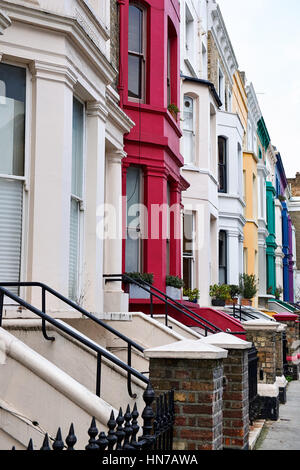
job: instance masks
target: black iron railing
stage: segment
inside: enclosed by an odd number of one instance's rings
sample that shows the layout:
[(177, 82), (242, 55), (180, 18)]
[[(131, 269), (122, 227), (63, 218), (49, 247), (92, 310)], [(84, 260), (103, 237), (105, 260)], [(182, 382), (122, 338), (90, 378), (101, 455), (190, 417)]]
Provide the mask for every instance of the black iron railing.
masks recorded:
[[(173, 427), (175, 418), (174, 403), (174, 392), (171, 391), (155, 398), (155, 392), (149, 383), (143, 395), (143, 398), (146, 405), (141, 416), (143, 424), (141, 429), (138, 423), (139, 413), (135, 404), (131, 412), (129, 404), (124, 415), (121, 407), (116, 419), (113, 410), (107, 424), (108, 432), (99, 432), (96, 426), (96, 419), (92, 418), (91, 425), (87, 432), (89, 439), (84, 449), (90, 451), (131, 451), (152, 450), (169, 451), (173, 449)], [(39, 450), (44, 451), (55, 450), (53, 451), (74, 450), (78, 439), (76, 438), (74, 426), (72, 423), (69, 432), (64, 443), (60, 427), (54, 439), (45, 434), (42, 446)], [(30, 439), (27, 450), (34, 450), (34, 445), (32, 439)], [(156, 402), (156, 414), (152, 407), (155, 400)]]
[[(169, 296), (152, 285), (143, 280), (136, 280), (126, 274), (112, 274), (108, 275), (104, 275), (105, 282), (121, 282), (125, 284), (134, 284), (141, 288), (149, 294), (150, 298), (150, 314), (153, 319), (153, 305), (154, 307), (153, 299), (157, 299), (163, 303), (165, 307), (165, 324), (168, 328), (168, 319), (171, 309), (175, 310), (191, 320), (200, 328), (204, 330), (206, 337), (209, 333), (214, 334), (222, 332), (223, 330), (187, 307)], [(235, 335), (245, 335), (245, 332), (236, 332), (226, 331), (229, 333)]]
[(257, 320), (259, 318), (257, 317), (249, 312), (248, 312), (242, 308), (242, 305), (235, 306), (237, 305), (233, 304), (232, 310), (233, 312), (233, 317), (239, 320), (240, 321), (245, 321), (245, 319), (253, 320)]
[(252, 425), (254, 421), (258, 418), (261, 410), (260, 401), (258, 394), (258, 351), (254, 345), (248, 352), (248, 369), (249, 391), (249, 416), (250, 424)]
[[(96, 391), (96, 395), (100, 397), (101, 391), (101, 372), (102, 356), (106, 359), (127, 372), (127, 387), (129, 395), (132, 399), (136, 397), (132, 392), (131, 381), (132, 375), (148, 385), (149, 379), (143, 374), (131, 367), (131, 348), (133, 347), (142, 352), (145, 350), (143, 348), (103, 322), (73, 302), (44, 284), (31, 282), (24, 282), (20, 283), (0, 283), (0, 328), (2, 324), (4, 297), (5, 295), (21, 306), (35, 314), (41, 318), (44, 337), (48, 340), (54, 341), (55, 337), (48, 337), (46, 330), (46, 322), (51, 324), (90, 349), (96, 352), (97, 356)], [(128, 345), (128, 364), (122, 361), (105, 349), (86, 338), (82, 336), (72, 329), (49, 316), (46, 312), (46, 292), (49, 292), (73, 308), (125, 341)], [(4, 286), (37, 286), (42, 288), (42, 311), (33, 306), (15, 294), (6, 289)]]

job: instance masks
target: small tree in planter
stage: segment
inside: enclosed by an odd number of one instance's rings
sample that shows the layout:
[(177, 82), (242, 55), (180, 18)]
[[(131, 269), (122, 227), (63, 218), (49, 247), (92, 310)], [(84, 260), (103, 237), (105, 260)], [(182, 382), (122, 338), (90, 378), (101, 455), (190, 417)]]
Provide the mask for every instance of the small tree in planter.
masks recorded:
[(188, 300), (191, 302), (196, 303), (200, 296), (200, 291), (197, 289), (184, 289), (183, 293), (184, 295), (184, 297), (188, 297)]
[(167, 295), (175, 300), (180, 300), (181, 298), (181, 290), (184, 285), (184, 283), (182, 279), (176, 276), (167, 275), (166, 280), (166, 293)]
[(221, 285), (216, 284), (211, 286), (210, 287), (210, 291), (209, 293), (212, 298), (212, 305), (215, 306), (225, 306), (226, 301), (230, 299), (230, 288), (229, 286), (225, 284)]
[(237, 300), (239, 295), (240, 295), (241, 291), (239, 286), (237, 285), (231, 285), (229, 286), (230, 294), (230, 300), (226, 301), (226, 304), (237, 304)]
[(247, 305), (251, 306), (252, 304), (252, 299), (256, 296), (258, 289), (257, 281), (255, 275), (243, 274), (240, 278), (240, 292), (243, 298), (242, 299), (242, 305)]
[[(133, 283), (129, 283), (129, 297), (133, 299), (148, 299), (150, 298), (150, 294), (145, 290), (141, 287)], [(147, 283), (152, 285), (154, 276), (152, 273), (138, 273), (134, 272), (132, 273), (124, 273), (127, 275), (134, 280), (135, 280), (143, 284), (143, 281), (147, 282)]]

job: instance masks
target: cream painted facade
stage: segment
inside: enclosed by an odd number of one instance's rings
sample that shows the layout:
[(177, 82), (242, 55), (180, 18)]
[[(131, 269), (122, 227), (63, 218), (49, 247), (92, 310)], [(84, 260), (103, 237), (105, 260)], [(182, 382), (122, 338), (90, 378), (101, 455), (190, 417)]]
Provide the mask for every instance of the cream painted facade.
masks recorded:
[[(121, 199), (121, 161), (125, 155), (123, 149), (123, 136), (134, 125), (118, 106), (118, 96), (112, 85), (116, 72), (110, 62), (110, 1), (96, 0), (91, 1), (77, 0), (65, 3), (60, 0), (6, 1), (0, 0), (0, 64), (8, 64), (26, 71), (25, 144), (25, 171), (19, 180), (23, 182), (22, 223), (22, 236), (20, 266), (20, 280), (44, 282), (68, 297), (70, 272), (70, 246), (72, 231), (70, 224), (72, 181), (72, 139), (74, 135), (74, 97), (82, 108), (82, 140), (83, 144), (82, 193), (78, 206), (78, 237), (76, 247), (76, 299), (87, 309), (98, 314), (106, 310), (123, 311), (127, 309), (127, 297), (117, 285), (104, 289), (103, 273), (121, 273), (121, 240), (122, 222)], [(102, 215), (104, 202), (114, 205), (116, 213), (116, 236), (105, 240), (105, 226)], [(27, 300), (35, 305), (40, 306), (40, 292), (20, 290)], [(49, 296), (48, 310), (63, 315), (62, 306)], [(18, 179), (11, 175), (0, 175), (5, 179)]]

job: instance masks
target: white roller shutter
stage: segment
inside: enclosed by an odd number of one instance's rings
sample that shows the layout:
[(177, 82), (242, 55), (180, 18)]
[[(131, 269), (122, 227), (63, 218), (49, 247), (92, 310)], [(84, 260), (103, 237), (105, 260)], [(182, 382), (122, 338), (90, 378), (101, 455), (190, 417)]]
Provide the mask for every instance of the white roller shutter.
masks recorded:
[[(5, 282), (18, 282), (20, 279), (21, 253), (22, 231), (22, 217), (23, 195), (23, 182), (21, 181), (0, 178), (0, 281)], [(18, 288), (10, 289), (18, 295)]]
[(75, 198), (71, 198), (70, 226), (70, 234), (69, 257), (69, 296), (73, 301), (77, 301), (78, 287), (78, 271), (79, 249), (79, 203)]

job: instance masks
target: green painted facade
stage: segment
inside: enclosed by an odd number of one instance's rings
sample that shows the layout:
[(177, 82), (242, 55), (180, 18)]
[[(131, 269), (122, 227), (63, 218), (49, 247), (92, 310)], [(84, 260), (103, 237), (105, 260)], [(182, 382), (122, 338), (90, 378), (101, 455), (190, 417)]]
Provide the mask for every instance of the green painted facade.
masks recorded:
[(277, 247), (276, 241), (275, 220), (275, 201), (276, 191), (271, 182), (267, 182), (266, 185), (267, 209), (267, 227), (269, 234), (266, 241), (267, 247), (266, 253), (267, 271), (267, 289), (271, 288), (272, 292), (267, 293), (275, 295), (276, 285), (276, 258), (275, 251)]
[(258, 121), (257, 128), (257, 132), (260, 140), (265, 150), (267, 150), (271, 140), (263, 117), (260, 117), (262, 118)]

